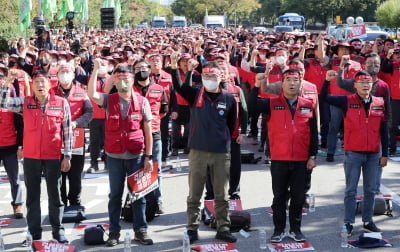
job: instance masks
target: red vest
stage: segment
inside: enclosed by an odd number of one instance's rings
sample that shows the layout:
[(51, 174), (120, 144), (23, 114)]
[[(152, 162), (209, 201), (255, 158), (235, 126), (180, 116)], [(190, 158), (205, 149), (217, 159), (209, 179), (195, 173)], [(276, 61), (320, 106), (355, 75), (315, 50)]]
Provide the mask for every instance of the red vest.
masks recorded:
[(128, 109), (127, 117), (123, 120), (118, 93), (108, 94), (107, 112), (108, 110), (105, 123), (105, 148), (106, 152), (116, 154), (121, 154), (128, 151), (132, 154), (141, 154), (144, 149), (143, 118), (142, 110), (143, 104), (143, 97), (133, 91), (130, 105)]
[(386, 82), (389, 84), (390, 88), (390, 94), (391, 98), (396, 100), (400, 100), (400, 61), (398, 61), (393, 63), (393, 72), (392, 74), (389, 82)]
[(172, 78), (170, 74), (162, 70), (161, 69), (160, 75), (157, 82), (156, 80), (155, 82), (155, 77), (154, 79), (153, 74), (151, 74), (151, 77), (153, 81), (153, 83), (160, 85), (164, 88), (166, 94), (168, 99), (168, 103), (170, 104), (170, 89), (172, 85)]
[(344, 119), (344, 150), (349, 151), (379, 152), (381, 143), (380, 138), (380, 125), (384, 118), (384, 101), (380, 98), (372, 96), (372, 104), (371, 102), (368, 118), (366, 115), (364, 107), (357, 94), (349, 95), (346, 103), (348, 103), (346, 115)]
[(298, 101), (294, 117), (292, 117), (290, 109), (283, 95), (279, 97), (270, 99), (270, 108), (271, 114), (267, 120), (268, 128), (268, 135), (270, 143), (271, 153), (271, 159), (274, 160), (299, 161), (305, 161), (309, 158), (310, 136), (311, 138), (309, 121), (313, 116), (313, 104), (308, 100), (302, 97), (298, 97)]
[(317, 105), (318, 99), (318, 93), (316, 85), (315, 85), (312, 83), (305, 80), (303, 80), (302, 83), (301, 96), (312, 102), (314, 110), (315, 110)]
[[(178, 92), (174, 92), (176, 97), (177, 104), (181, 106), (189, 106), (189, 104)], [(185, 79), (185, 73), (184, 75), (183, 71), (179, 70), (180, 76), (181, 81), (183, 82)]]
[(25, 88), (25, 75), (26, 73), (22, 70), (18, 69), (18, 77), (17, 77), (19, 89), (19, 95), (22, 96), (27, 96), (27, 94)]
[(0, 147), (5, 147), (12, 146), (16, 145), (16, 131), (14, 123), (14, 113), (9, 110), (8, 110), (1, 108), (0, 109)]
[(326, 76), (326, 73), (328, 69), (324, 67), (322, 67), (319, 61), (313, 58), (309, 59), (307, 59), (309, 64), (305, 70), (304, 79), (316, 85), (317, 86), (318, 94), (320, 93), (322, 86)]
[[(160, 130), (160, 119), (161, 121), (160, 112), (161, 102), (162, 100), (164, 88), (162, 86), (152, 83), (149, 87), (145, 96), (149, 102), (152, 114), (152, 131), (153, 133), (161, 131)], [(141, 95), (142, 93), (141, 88), (136, 85), (134, 85), (134, 90)]]
[[(93, 119), (105, 119), (105, 113), (104, 109), (100, 108), (96, 103), (91, 100), (92, 105), (93, 109)], [(101, 82), (99, 78), (98, 77), (96, 84), (96, 91), (100, 93), (104, 93), (104, 89), (107, 79), (104, 79), (103, 85), (101, 85)]]
[(237, 110), (236, 119), (234, 130), (232, 134), (232, 138), (234, 139), (238, 137), (239, 135), (239, 131), (240, 119), (239, 115), (240, 97), (240, 87), (239, 87), (235, 85), (227, 84), (227, 92), (232, 94), (234, 96), (236, 103), (236, 112)]
[(54, 95), (50, 95), (49, 100), (46, 106), (44, 113), (42, 113), (40, 104), (36, 103), (34, 96), (25, 97), (23, 110), (24, 124), (24, 137), (23, 141), (24, 149), (24, 157), (28, 158), (46, 160), (50, 160), (59, 159), (61, 155), (62, 139), (62, 123), (64, 116), (64, 98), (59, 97)]
[[(278, 66), (274, 65), (270, 72), (269, 71), (268, 82), (271, 84), (277, 82), (281, 82), (282, 80), (282, 72), (280, 68)], [(262, 91), (260, 87), (258, 95), (259, 98), (274, 98), (279, 96), (274, 94), (269, 94)]]
[[(359, 71), (361, 70), (361, 65), (357, 62), (350, 60), (350, 65), (342, 71), (344, 71), (344, 79), (350, 79), (354, 78), (355, 74)], [(333, 95), (349, 95), (350, 93), (342, 89), (336, 85), (336, 78), (331, 81), (330, 86), (330, 94)], [(337, 71), (339, 70), (340, 62), (341, 60), (338, 58), (333, 58), (331, 64), (331, 69)]]
[[(76, 121), (76, 119), (80, 117), (83, 113), (84, 106), (84, 102), (86, 98), (86, 91), (81, 88), (76, 86), (77, 85), (72, 85), (69, 95), (68, 94), (67, 100), (70, 106), (71, 116), (71, 121)], [(55, 87), (57, 88), (53, 88), (55, 94), (61, 97), (63, 97), (62, 91), (61, 90), (59, 86)]]

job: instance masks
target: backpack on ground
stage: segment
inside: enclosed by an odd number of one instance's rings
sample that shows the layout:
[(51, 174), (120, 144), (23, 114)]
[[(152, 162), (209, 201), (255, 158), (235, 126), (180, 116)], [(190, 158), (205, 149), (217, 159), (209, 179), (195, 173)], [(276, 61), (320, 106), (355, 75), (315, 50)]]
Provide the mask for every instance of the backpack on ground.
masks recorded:
[[(148, 222), (152, 221), (155, 217), (158, 210), (158, 203), (156, 199), (154, 191), (152, 192), (151, 192), (145, 196), (144, 196), (146, 200), (146, 221)], [(132, 196), (129, 192), (126, 197), (126, 199), (121, 211), (121, 218), (126, 221), (129, 222), (133, 222), (133, 209), (132, 211), (133, 198)]]
[[(386, 215), (392, 217), (393, 217), (393, 213), (392, 215), (393, 210), (392, 199), (390, 195), (390, 197), (386, 197), (385, 196), (381, 197), (375, 197), (374, 208), (374, 215)], [(358, 197), (357, 199), (356, 212), (357, 214), (361, 214), (362, 213), (363, 205), (363, 199), (362, 197)]]

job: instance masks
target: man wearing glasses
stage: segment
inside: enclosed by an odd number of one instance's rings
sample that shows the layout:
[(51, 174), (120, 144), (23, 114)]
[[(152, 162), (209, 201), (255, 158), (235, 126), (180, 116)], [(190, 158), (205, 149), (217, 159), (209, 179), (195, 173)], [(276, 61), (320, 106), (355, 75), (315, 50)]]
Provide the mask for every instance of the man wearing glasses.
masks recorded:
[[(171, 63), (173, 83), (174, 88), (190, 105), (190, 130), (188, 144), (190, 149), (189, 158), (189, 195), (187, 198), (187, 214), (188, 218), (187, 227), (187, 232), (191, 243), (195, 242), (198, 238), (198, 230), (200, 222), (200, 201), (202, 196), (208, 172), (210, 175), (214, 190), (215, 214), (217, 225), (217, 233), (215, 238), (228, 242), (236, 242), (237, 239), (230, 232), (230, 220), (228, 214), (229, 202), (228, 197), (228, 193), (230, 169), (230, 143), (234, 129), (237, 115), (236, 108), (236, 103), (233, 95), (226, 92), (220, 86), (222, 72), (219, 66), (216, 62), (208, 62), (203, 65), (201, 77), (203, 86), (199, 88), (192, 86), (192, 71), (187, 71), (185, 81), (182, 85), (177, 67), (178, 54), (171, 55)], [(194, 60), (189, 60), (190, 69), (194, 69), (198, 62)]]

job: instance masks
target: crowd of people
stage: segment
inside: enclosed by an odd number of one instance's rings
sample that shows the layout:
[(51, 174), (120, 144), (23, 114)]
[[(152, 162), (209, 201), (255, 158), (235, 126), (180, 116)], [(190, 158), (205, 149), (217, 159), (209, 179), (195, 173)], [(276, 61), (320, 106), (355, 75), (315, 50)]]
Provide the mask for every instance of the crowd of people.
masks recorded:
[[(214, 200), (217, 228), (216, 239), (234, 243), (237, 239), (229, 230), (228, 204), (230, 199), (240, 199), (240, 147), (246, 136), (265, 153), (265, 164), (271, 164), (274, 232), (269, 241), (277, 243), (285, 237), (286, 209), (289, 208), (289, 236), (296, 241), (307, 240), (301, 231), (301, 212), (311, 185), (311, 176), (319, 149), (327, 152), (326, 162), (334, 162), (339, 139), (343, 139), (345, 155), (345, 170), (344, 223), (350, 237), (355, 221), (356, 188), (362, 170), (364, 182), (363, 227), (370, 232), (381, 232), (372, 219), (374, 196), (379, 193), (382, 171), (389, 155), (395, 155), (400, 115), (400, 46), (391, 39), (337, 41), (323, 33), (293, 33), (271, 34), (257, 33), (241, 28), (180, 28), (182, 29), (136, 29), (116, 31), (93, 31), (78, 33), (70, 39), (66, 31), (44, 31), (40, 37), (17, 38), (10, 42), (8, 51), (0, 53), (0, 154), (11, 185), (14, 218), (23, 218), (23, 199), (18, 176), (18, 159), (22, 159), (26, 194), (25, 204), (28, 229), (35, 241), (42, 238), (40, 202), (40, 182), (43, 175), (46, 181), (53, 238), (62, 243), (68, 243), (61, 220), (64, 206), (79, 206), (81, 202), (81, 179), (85, 156), (85, 128), (89, 128), (90, 174), (99, 170), (98, 159), (103, 159), (109, 175), (109, 195), (108, 210), (110, 230), (107, 246), (115, 246), (119, 242), (121, 227), (119, 223), (125, 178), (142, 167), (146, 173), (158, 168), (159, 188), (154, 191), (158, 205), (158, 214), (163, 214), (162, 167), (167, 166), (171, 155), (189, 154), (189, 194), (187, 198), (187, 233), (192, 243), (199, 239), (200, 205), (206, 187), (205, 199)], [(148, 233), (145, 213), (146, 201), (143, 197), (132, 204), (134, 239), (144, 245), (154, 244)]]

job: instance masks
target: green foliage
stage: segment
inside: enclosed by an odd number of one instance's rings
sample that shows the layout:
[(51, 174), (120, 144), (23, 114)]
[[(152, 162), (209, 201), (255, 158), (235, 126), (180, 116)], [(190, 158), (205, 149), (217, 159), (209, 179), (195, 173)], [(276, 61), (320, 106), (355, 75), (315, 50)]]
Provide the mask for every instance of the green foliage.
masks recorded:
[(394, 27), (400, 27), (400, 0), (388, 0), (381, 4), (377, 9), (375, 13), (376, 14), (376, 18), (380, 26), (396, 28)]

